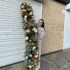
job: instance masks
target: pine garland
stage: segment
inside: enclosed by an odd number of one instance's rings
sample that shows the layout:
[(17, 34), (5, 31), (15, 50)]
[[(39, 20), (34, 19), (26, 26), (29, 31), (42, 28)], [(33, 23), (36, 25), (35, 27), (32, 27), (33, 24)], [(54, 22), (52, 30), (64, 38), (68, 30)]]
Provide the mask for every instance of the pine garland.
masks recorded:
[(21, 4), (21, 10), (23, 22), (23, 30), (24, 28), (26, 39), (25, 37), (26, 41), (26, 49), (25, 53), (26, 61), (26, 66), (27, 70), (36, 70), (37, 67), (39, 63), (40, 58), (39, 54), (39, 50), (38, 39), (39, 35), (38, 37), (38, 28), (37, 24), (34, 19), (33, 10), (31, 6), (24, 2), (24, 3)]

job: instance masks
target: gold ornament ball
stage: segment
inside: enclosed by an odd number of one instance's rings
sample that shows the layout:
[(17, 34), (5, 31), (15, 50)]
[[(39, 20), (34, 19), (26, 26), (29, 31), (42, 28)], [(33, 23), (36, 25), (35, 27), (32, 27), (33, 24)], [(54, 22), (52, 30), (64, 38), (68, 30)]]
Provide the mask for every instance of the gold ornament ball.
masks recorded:
[(36, 53), (35, 58), (39, 58), (39, 55), (37, 54)]
[(32, 45), (35, 45), (35, 43), (32, 43)]
[(38, 50), (36, 54), (39, 54), (39, 52)]
[(26, 9), (21, 10), (24, 12), (26, 12)]
[(35, 64), (33, 64), (32, 66), (34, 69), (35, 65)]
[(30, 33), (30, 30), (28, 29), (27, 28), (26, 33)]

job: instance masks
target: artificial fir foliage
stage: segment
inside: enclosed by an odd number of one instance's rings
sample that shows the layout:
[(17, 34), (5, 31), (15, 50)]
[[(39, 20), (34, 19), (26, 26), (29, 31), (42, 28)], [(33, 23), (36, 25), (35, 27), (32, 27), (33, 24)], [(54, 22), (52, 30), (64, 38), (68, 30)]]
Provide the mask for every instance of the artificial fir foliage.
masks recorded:
[(39, 55), (39, 51), (38, 38), (38, 28), (37, 24), (34, 19), (33, 10), (31, 6), (24, 2), (24, 3), (21, 4), (21, 10), (23, 22), (23, 30), (24, 28), (26, 39), (25, 37), (26, 41), (26, 49), (25, 53), (26, 61), (26, 66), (27, 70), (36, 70), (37, 67), (39, 63), (40, 58)]

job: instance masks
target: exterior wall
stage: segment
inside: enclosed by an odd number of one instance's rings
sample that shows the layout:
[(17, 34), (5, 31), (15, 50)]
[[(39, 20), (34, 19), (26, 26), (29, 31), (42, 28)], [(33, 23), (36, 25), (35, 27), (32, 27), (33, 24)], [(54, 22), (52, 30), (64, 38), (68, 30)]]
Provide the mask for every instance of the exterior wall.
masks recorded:
[(63, 49), (63, 39), (64, 25), (64, 16), (63, 12), (62, 12), (65, 7), (66, 6), (53, 0), (44, 0), (43, 9), (43, 18), (45, 22), (46, 35), (45, 39), (47, 40), (42, 41), (44, 44), (44, 46), (42, 46), (42, 50), (46, 53), (57, 51)]

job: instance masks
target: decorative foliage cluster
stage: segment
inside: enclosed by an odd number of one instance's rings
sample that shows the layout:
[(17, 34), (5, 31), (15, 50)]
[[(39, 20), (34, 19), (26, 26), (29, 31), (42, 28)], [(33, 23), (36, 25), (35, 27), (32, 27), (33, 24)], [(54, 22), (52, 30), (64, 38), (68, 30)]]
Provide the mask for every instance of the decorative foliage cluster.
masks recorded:
[(26, 3), (25, 2), (21, 4), (21, 10), (23, 22), (23, 30), (24, 28), (26, 39), (25, 37), (26, 41), (26, 53), (25, 51), (26, 56), (25, 54), (26, 60), (26, 66), (27, 70), (36, 70), (37, 65), (38, 67), (40, 56), (39, 55), (39, 51), (38, 38), (38, 28), (37, 23), (35, 23), (33, 12), (32, 7)]

